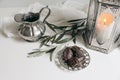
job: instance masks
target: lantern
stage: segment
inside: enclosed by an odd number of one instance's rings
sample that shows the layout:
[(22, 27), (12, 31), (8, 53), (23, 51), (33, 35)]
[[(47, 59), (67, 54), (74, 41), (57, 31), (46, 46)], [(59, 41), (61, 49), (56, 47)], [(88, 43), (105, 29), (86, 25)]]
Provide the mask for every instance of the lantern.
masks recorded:
[(83, 36), (84, 36), (84, 39), (87, 46), (88, 47), (92, 49), (106, 53), (108, 53), (112, 50), (119, 45), (120, 41), (120, 13), (120, 0), (90, 0), (89, 8), (88, 13), (88, 17), (86, 26), (86, 30)]

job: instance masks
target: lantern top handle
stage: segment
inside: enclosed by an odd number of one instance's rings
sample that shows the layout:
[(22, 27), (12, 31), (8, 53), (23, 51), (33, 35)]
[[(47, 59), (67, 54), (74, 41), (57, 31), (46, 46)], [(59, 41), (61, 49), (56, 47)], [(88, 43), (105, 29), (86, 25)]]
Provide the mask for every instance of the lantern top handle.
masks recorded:
[(120, 3), (120, 0), (98, 0), (99, 2), (103, 2), (114, 3)]
[(120, 5), (120, 0), (97, 0), (98, 2), (103, 3), (115, 5)]

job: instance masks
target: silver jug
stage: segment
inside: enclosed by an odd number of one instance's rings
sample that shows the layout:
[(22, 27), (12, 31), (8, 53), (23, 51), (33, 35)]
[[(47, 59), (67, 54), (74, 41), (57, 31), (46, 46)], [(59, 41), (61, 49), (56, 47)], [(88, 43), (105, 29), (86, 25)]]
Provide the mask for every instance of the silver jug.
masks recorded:
[[(48, 7), (48, 6), (43, 8), (37, 13), (30, 12), (27, 14), (16, 14), (14, 18), (16, 22), (20, 23), (19, 27), (18, 32), (20, 36), (21, 37), (25, 40), (31, 42), (37, 41), (42, 37), (45, 32), (46, 28), (45, 27), (45, 21), (48, 17), (49, 16), (51, 11), (50, 10)], [(43, 21), (38, 20), (40, 19), (41, 12), (45, 9), (48, 9), (48, 13), (46, 17), (45, 17)]]

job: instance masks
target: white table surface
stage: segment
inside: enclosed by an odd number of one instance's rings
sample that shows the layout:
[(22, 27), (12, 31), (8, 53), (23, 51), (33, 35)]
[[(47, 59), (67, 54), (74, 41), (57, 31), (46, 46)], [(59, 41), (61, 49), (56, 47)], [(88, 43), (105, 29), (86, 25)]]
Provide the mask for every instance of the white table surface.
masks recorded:
[[(49, 57), (49, 55), (43, 55), (39, 57), (33, 58), (27, 58), (27, 53), (33, 50), (34, 49), (38, 48), (39, 44), (37, 43), (29, 43), (19, 39), (7, 38), (1, 34), (1, 31), (0, 33), (0, 80), (120, 80), (120, 48), (118, 48), (112, 51), (112, 52), (108, 54), (104, 54), (99, 52), (88, 49), (84, 46), (84, 42), (83, 42), (82, 38), (79, 38), (77, 44), (79, 46), (85, 49), (89, 52), (91, 58), (90, 65), (86, 68), (82, 70), (74, 72), (66, 72), (60, 69), (55, 65), (54, 61), (52, 62), (50, 62)], [(2, 13), (4, 13), (3, 11)]]

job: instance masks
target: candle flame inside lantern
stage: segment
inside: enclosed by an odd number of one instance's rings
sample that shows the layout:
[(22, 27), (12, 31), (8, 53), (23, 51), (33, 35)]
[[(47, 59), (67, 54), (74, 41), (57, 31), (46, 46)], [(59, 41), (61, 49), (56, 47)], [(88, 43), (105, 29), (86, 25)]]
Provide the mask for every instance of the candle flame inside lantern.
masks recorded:
[(114, 16), (112, 14), (108, 13), (104, 13), (106, 12), (102, 13), (101, 14), (98, 18), (97, 23), (99, 26), (99, 28), (109, 27), (112, 22), (113, 22), (114, 18)]

